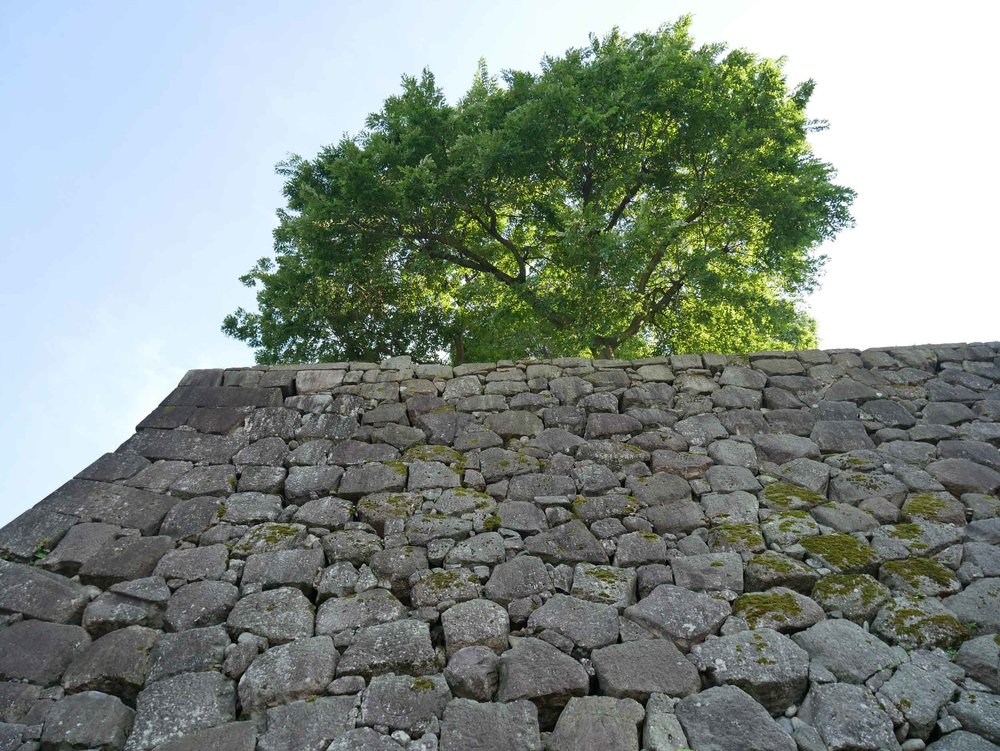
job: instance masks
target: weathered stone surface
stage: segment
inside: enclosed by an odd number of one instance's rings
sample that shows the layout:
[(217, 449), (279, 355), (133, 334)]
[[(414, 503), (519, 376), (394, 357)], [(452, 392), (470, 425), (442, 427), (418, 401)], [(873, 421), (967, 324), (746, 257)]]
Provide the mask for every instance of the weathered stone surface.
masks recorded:
[(55, 703), (47, 713), (41, 738), (42, 747), (48, 749), (79, 748), (92, 748), (107, 751), (119, 751), (126, 747), (126, 739), (133, 726), (135, 712), (121, 702), (118, 698), (95, 691), (85, 692), (65, 697)]
[(445, 709), (441, 730), (441, 751), (542, 751), (542, 744), (540, 739), (537, 710), (530, 701), (520, 700), (503, 703), (483, 703), (459, 698), (451, 701)]
[(551, 631), (570, 639), (575, 645), (585, 650), (591, 650), (611, 644), (618, 640), (618, 610), (610, 605), (604, 605), (560, 594), (556, 594), (530, 615), (528, 621), (528, 628), (538, 632)]
[(603, 547), (583, 523), (577, 520), (572, 520), (559, 526), (528, 538), (524, 543), (527, 551), (547, 561), (558, 563), (569, 563), (586, 562), (596, 564), (608, 563), (607, 554)]
[[(998, 669), (1000, 551), (1000, 345), (993, 343), (882, 350), (667, 356), (625, 362), (584, 358), (417, 367), (411, 359), (193, 372), (117, 453), (104, 456), (0, 533), (0, 641), (67, 623), (94, 642), (65, 661), (50, 634), (0, 652), (0, 662), (22, 677), (0, 682), (0, 749), (117, 748), (120, 741), (43, 742), (47, 715), (60, 700), (93, 691), (139, 708), (138, 733), (150, 689), (203, 674), (254, 687), (229, 713), (205, 692), (195, 702), (216, 718), (164, 740), (121, 741), (133, 751), (383, 750), (639, 747), (639, 703), (646, 703), (642, 749), (867, 748), (866, 722), (891, 732), (905, 747), (982, 748), (991, 729)], [(450, 696), (472, 701), (483, 720), (462, 728), (441, 716)], [(805, 695), (807, 677), (816, 691), (831, 685), (843, 696), (792, 711)], [(169, 731), (178, 707), (164, 707), (156, 729)], [(691, 718), (714, 701), (728, 709), (706, 711), (702, 735)], [(307, 645), (323, 643), (316, 660)]]
[(552, 580), (541, 559), (534, 556), (519, 556), (495, 567), (484, 591), (487, 598), (504, 605), (514, 600), (545, 592), (551, 592), (553, 588)]
[(89, 558), (81, 567), (79, 573), (81, 583), (94, 584), (105, 589), (116, 583), (142, 578), (152, 574), (160, 559), (174, 547), (173, 539), (168, 536), (144, 537), (131, 536), (119, 538), (110, 543), (100, 555)]
[(892, 722), (888, 716), (878, 705), (877, 701), (864, 687), (845, 684), (814, 685), (800, 708), (799, 716), (818, 730), (829, 751), (868, 751), (899, 750), (899, 745), (894, 735)]
[(412, 734), (425, 732), (432, 719), (440, 719), (452, 697), (444, 676), (439, 674), (419, 677), (405, 675), (385, 674), (372, 678), (364, 694), (361, 704), (360, 725), (386, 727), (391, 731), (402, 730)]
[(962, 691), (957, 701), (948, 708), (949, 714), (957, 718), (964, 729), (976, 734), (995, 744), (1000, 744), (1000, 695), (983, 692)]
[(768, 628), (737, 633), (708, 641), (691, 648), (691, 659), (713, 685), (733, 685), (742, 689), (774, 715), (784, 712), (790, 705), (797, 704), (804, 695), (808, 686), (809, 654), (788, 638)]
[(850, 621), (839, 619), (832, 619), (823, 621), (791, 637), (797, 644), (808, 652), (811, 658), (833, 673), (842, 682), (861, 684), (878, 671), (900, 664), (900, 657), (893, 649), (876, 637)]
[(602, 693), (614, 697), (635, 699), (643, 703), (654, 693), (683, 697), (699, 690), (700, 684), (697, 669), (679, 651), (671, 641), (663, 639), (643, 639), (610, 646), (594, 650), (590, 655)]
[(256, 658), (239, 681), (239, 700), (244, 711), (251, 713), (313, 695), (322, 694), (335, 675), (339, 655), (328, 635), (297, 640), (268, 650)]
[(34, 620), (27, 620), (14, 623), (0, 632), (0, 679), (31, 682), (45, 687), (57, 682), (74, 659), (86, 650), (91, 643), (90, 637), (82, 627)]
[(29, 566), (0, 559), (0, 612), (22, 614), (28, 618), (67, 623), (78, 621), (89, 599), (86, 590), (78, 583), (62, 576), (45, 572)]
[(939, 710), (952, 698), (956, 691), (956, 685), (945, 675), (930, 666), (914, 663), (903, 664), (879, 690), (876, 698), (883, 703), (889, 702), (905, 717), (910, 726), (910, 734), (923, 739), (928, 738), (938, 719)]
[(592, 696), (594, 697), (572, 697), (561, 714), (554, 730), (547, 743), (547, 748), (553, 751), (603, 751), (607, 749), (620, 749), (624, 751), (639, 751), (639, 728), (645, 715), (642, 705), (631, 699)]
[(225, 545), (218, 544), (201, 547), (168, 551), (158, 562), (152, 574), (167, 579), (182, 579), (187, 581), (210, 580), (219, 579), (226, 570), (228, 562), (228, 552)]
[(654, 589), (651, 594), (625, 610), (624, 616), (663, 638), (670, 639), (682, 650), (689, 649), (692, 645), (702, 641), (710, 634), (715, 633), (732, 611), (728, 603), (705, 594), (695, 593), (683, 588), (663, 583)]
[(315, 548), (304, 550), (289, 550), (252, 554), (247, 558), (241, 581), (244, 587), (250, 585), (268, 589), (279, 587), (293, 587), (301, 590), (307, 595), (312, 595), (316, 582), (325, 559), (323, 549)]
[(313, 700), (304, 700), (271, 708), (267, 712), (267, 730), (258, 740), (257, 751), (326, 751), (331, 742), (355, 726), (351, 711), (357, 702), (355, 696), (320, 696)]
[(300, 590), (291, 588), (278, 588), (248, 595), (239, 600), (232, 609), (227, 619), (227, 627), (234, 636), (244, 632), (252, 633), (267, 639), (272, 643), (285, 643), (296, 639), (313, 636), (314, 610), (312, 605)]
[(714, 687), (682, 699), (675, 708), (676, 714), (691, 746), (699, 751), (795, 751), (797, 745), (770, 717), (765, 709), (742, 690), (734, 686)]
[(542, 728), (551, 728), (557, 716), (572, 696), (585, 696), (589, 690), (589, 677), (580, 663), (544, 641), (531, 638), (518, 639), (500, 658), (498, 700), (504, 702), (526, 699), (533, 701), (539, 712), (539, 720)]
[(152, 652), (160, 635), (159, 631), (139, 626), (132, 626), (106, 634), (89, 644), (68, 666), (62, 677), (62, 685), (68, 692), (95, 691), (115, 695), (131, 703), (144, 684), (149, 673), (152, 662)]
[(224, 623), (238, 600), (238, 589), (230, 583), (219, 581), (204, 581), (189, 584), (178, 589), (170, 598), (164, 617), (164, 623), (169, 629), (174, 631), (211, 626)]
[(332, 635), (337, 633), (401, 619), (405, 616), (406, 609), (389, 591), (382, 589), (373, 589), (354, 595), (332, 598), (323, 603), (318, 610), (316, 620), (316, 633), (321, 634), (328, 634)]
[[(461, 649), (472, 646), (485, 646), (500, 654), (507, 648), (507, 639), (510, 632), (509, 616), (507, 610), (498, 604), (486, 599), (475, 599), (452, 606), (441, 615), (447, 655), (450, 658)], [(615, 617), (615, 633), (617, 636), (617, 611)]]
[(368, 677), (390, 673), (395, 673), (419, 676), (437, 672), (439, 668), (426, 623), (413, 620), (399, 620), (366, 627), (358, 630), (353, 642), (343, 654), (338, 667), (338, 675), (361, 675)]
[(454, 696), (479, 701), (489, 701), (495, 693), (499, 680), (498, 670), (499, 666), (499, 658), (496, 652), (485, 646), (464, 647), (449, 658), (444, 674)]
[(144, 688), (137, 697), (135, 722), (126, 746), (126, 751), (144, 751), (199, 730), (217, 726), (235, 719), (235, 707), (236, 693), (233, 683), (214, 671), (183, 674), (152, 683)]
[(254, 751), (256, 744), (257, 733), (255, 724), (251, 722), (231, 722), (223, 725), (187, 734), (183, 737), (166, 743), (156, 747), (156, 751), (202, 751), (202, 749), (211, 749), (215, 751)]

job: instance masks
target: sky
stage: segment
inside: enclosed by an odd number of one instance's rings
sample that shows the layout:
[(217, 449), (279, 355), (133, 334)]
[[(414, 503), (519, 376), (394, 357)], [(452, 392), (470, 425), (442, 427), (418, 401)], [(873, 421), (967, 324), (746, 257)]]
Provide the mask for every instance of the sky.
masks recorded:
[(308, 157), (362, 126), (365, 117), (398, 89), (400, 77), (430, 67), (450, 101), (465, 93), (482, 56), (493, 71), (509, 68), (537, 70), (540, 58), (586, 44), (588, 33), (648, 31), (691, 12), (695, 38), (785, 59), (788, 81), (817, 80), (808, 115), (830, 121), (830, 130), (810, 136), (816, 154), (838, 167), (840, 182), (856, 189), (855, 226), (821, 249), (829, 258), (819, 291), (807, 301), (826, 349), (1000, 339), (996, 308), (998, 251), (994, 229), (1000, 152), (995, 135), (995, 31), (1000, 14), (996, 3), (722, 1), (536, 0), (348, 3), (340, 1), (123, 3), (0, 0), (0, 134), (7, 176), (0, 189), (0, 525), (15, 517), (104, 453), (115, 449), (190, 368), (252, 365), (252, 351), (219, 331), (222, 318), (239, 306), (253, 308), (253, 295), (237, 278), (268, 253), (282, 186), (273, 166), (293, 153)]

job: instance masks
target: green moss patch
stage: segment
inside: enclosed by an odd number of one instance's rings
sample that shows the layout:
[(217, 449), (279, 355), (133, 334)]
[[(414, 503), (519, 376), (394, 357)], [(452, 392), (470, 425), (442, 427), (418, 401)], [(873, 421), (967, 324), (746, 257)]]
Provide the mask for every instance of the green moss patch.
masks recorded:
[(763, 492), (762, 500), (768, 507), (782, 509), (800, 509), (809, 508), (826, 502), (825, 497), (811, 490), (785, 482), (779, 481), (766, 486)]
[(859, 571), (874, 565), (878, 560), (875, 551), (869, 545), (862, 543), (850, 535), (844, 534), (830, 534), (804, 538), (801, 542), (802, 546), (810, 553), (821, 558), (834, 568), (842, 572)]

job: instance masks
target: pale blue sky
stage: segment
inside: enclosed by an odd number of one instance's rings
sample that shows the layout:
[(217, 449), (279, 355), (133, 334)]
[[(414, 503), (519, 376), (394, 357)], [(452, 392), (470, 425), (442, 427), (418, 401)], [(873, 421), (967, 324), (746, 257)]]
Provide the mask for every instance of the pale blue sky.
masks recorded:
[(816, 150), (840, 168), (842, 181), (858, 190), (857, 227), (825, 250), (831, 258), (821, 291), (811, 301), (824, 347), (865, 346), (1000, 338), (995, 305), (998, 262), (994, 228), (1000, 158), (995, 136), (993, 36), (999, 15), (988, 3), (724, 2), (387, 2), (364, 5), (341, 2), (0, 2), (0, 134), (7, 176), (0, 185), (0, 341), (3, 408), (0, 412), (0, 525), (16, 516), (102, 453), (119, 445), (189, 367), (252, 365), (251, 351), (218, 331), (223, 315), (254, 300), (236, 278), (270, 250), (270, 232), (282, 195), (272, 166), (293, 151), (307, 156), (361, 126), (364, 117), (397, 89), (400, 75), (430, 66), (450, 99), (465, 92), (481, 55), (494, 68), (536, 68), (543, 53), (558, 54), (618, 25), (627, 33), (653, 28), (686, 12), (695, 13), (694, 33), (701, 42), (723, 41), (770, 56), (787, 55), (789, 78), (818, 80), (810, 115), (831, 120), (832, 130), (813, 137)]

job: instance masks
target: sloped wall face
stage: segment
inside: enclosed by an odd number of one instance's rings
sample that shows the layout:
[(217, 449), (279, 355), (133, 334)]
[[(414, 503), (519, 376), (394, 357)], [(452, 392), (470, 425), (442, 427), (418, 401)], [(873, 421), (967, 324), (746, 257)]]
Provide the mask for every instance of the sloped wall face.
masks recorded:
[(764, 749), (997, 748), (1000, 712), (1000, 344), (974, 344), (880, 350), (684, 356), (632, 362), (574, 359), (445, 367), (396, 358), (382, 363), (192, 371), (129, 438), (0, 532), (0, 749), (264, 750), (395, 750)]

